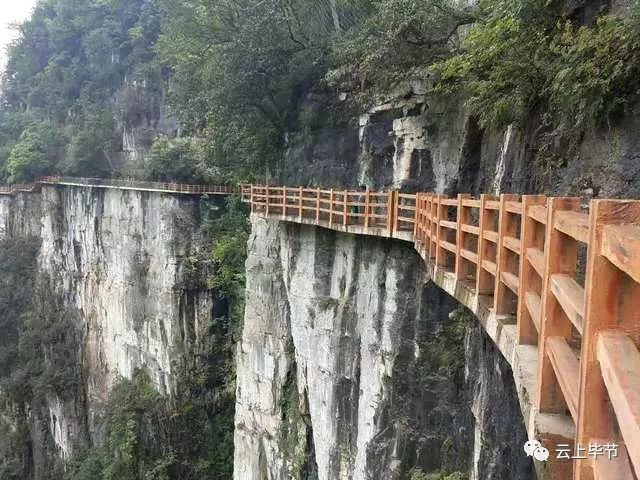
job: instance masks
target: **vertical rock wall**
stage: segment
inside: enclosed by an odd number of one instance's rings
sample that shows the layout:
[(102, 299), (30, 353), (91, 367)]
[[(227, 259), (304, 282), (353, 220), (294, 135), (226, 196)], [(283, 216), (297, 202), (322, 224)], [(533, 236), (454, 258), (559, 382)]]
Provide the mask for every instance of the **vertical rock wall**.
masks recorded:
[[(374, 238), (360, 237), (254, 217), (247, 264), (247, 303), (243, 336), (238, 348), (238, 364), (234, 480), (283, 479), (406, 479), (414, 471), (478, 471), (476, 478), (521, 478), (500, 475), (526, 471), (531, 467), (520, 455), (505, 448), (505, 442), (515, 443), (525, 436), (513, 382), (490, 383), (486, 377), (493, 369), (509, 369), (498, 354), (456, 378), (446, 354), (436, 343), (449, 340), (443, 331), (456, 302), (426, 284), (422, 263), (410, 244)], [(508, 406), (510, 428), (495, 429), (487, 422), (489, 403), (499, 396)], [(475, 431), (484, 455), (473, 463), (473, 440)], [(503, 470), (498, 473), (492, 460), (501, 455), (509, 457)], [(463, 358), (465, 349), (462, 340), (457, 347)], [(482, 385), (483, 393), (475, 393), (476, 384)]]

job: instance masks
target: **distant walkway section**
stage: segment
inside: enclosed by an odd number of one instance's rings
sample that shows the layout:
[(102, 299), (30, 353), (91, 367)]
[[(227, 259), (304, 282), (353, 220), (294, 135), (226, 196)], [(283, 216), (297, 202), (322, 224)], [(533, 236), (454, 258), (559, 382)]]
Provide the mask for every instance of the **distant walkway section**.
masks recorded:
[(35, 192), (40, 190), (40, 186), (44, 184), (53, 185), (63, 185), (84, 187), (113, 188), (127, 190), (173, 193), (199, 195), (228, 195), (240, 193), (241, 187), (225, 185), (200, 185), (164, 182), (158, 182), (144, 181), (132, 179), (110, 179), (54, 176), (50, 176), (39, 179), (36, 183), (0, 186), (0, 195), (12, 195), (21, 192)]
[(579, 198), (554, 198), (537, 195), (482, 195), (477, 199), (463, 193), (454, 198), (428, 193), (412, 194), (278, 186), (252, 186), (242, 188), (242, 198), (251, 205), (252, 214), (345, 232), (386, 237), (412, 242), (424, 261), (433, 281), (474, 312), (511, 365), (530, 439), (539, 441), (550, 451), (548, 462), (535, 461), (539, 478), (563, 480), (572, 479), (632, 480), (640, 478), (640, 241), (640, 200), (594, 200), (583, 206)]

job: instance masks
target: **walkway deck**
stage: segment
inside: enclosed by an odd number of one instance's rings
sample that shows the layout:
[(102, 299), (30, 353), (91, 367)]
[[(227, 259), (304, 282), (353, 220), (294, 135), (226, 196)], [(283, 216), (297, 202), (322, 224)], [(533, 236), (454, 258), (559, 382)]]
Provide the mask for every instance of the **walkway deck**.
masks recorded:
[(230, 195), (236, 193), (240, 193), (242, 187), (238, 187), (226, 185), (199, 185), (175, 183), (142, 181), (131, 179), (108, 179), (92, 178), (48, 176), (40, 179), (36, 183), (0, 186), (0, 195), (13, 195), (20, 192), (35, 192), (40, 190), (41, 185), (45, 184), (50, 185), (59, 185), (100, 188), (113, 188), (123, 190), (145, 191), (154, 192), (180, 194), (203, 195)]
[[(386, 237), (412, 242), (426, 264), (432, 280), (475, 313), (506, 359), (510, 362), (529, 436), (542, 442), (550, 453), (549, 462), (535, 462), (539, 478), (632, 480), (640, 477), (640, 257), (640, 200), (592, 200), (585, 209), (578, 198), (552, 198), (536, 195), (482, 195), (478, 200), (462, 194), (453, 199), (426, 193), (370, 192), (282, 187), (243, 186), (242, 199), (250, 204), (253, 215), (269, 216), (290, 222), (310, 224), (343, 232)], [(605, 445), (617, 445), (617, 456), (609, 460)], [(569, 456), (586, 458), (558, 459), (565, 450)]]

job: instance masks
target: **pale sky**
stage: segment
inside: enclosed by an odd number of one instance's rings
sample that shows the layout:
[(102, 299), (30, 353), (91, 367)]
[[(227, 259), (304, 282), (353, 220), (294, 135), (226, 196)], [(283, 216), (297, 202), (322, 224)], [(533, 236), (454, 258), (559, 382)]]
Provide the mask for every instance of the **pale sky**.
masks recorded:
[(10, 28), (10, 24), (19, 23), (28, 18), (37, 0), (0, 0), (0, 70), (4, 69), (6, 58), (6, 46), (15, 38), (16, 32)]

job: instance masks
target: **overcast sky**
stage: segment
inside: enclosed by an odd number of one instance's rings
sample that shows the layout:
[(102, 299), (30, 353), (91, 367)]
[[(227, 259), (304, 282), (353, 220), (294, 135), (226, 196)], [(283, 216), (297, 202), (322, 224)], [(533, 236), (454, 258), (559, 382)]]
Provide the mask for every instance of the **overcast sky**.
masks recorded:
[(37, 0), (0, 0), (0, 68), (4, 69), (6, 58), (6, 48), (13, 38), (15, 38), (16, 32), (10, 28), (10, 24), (19, 23), (25, 20), (30, 14)]

